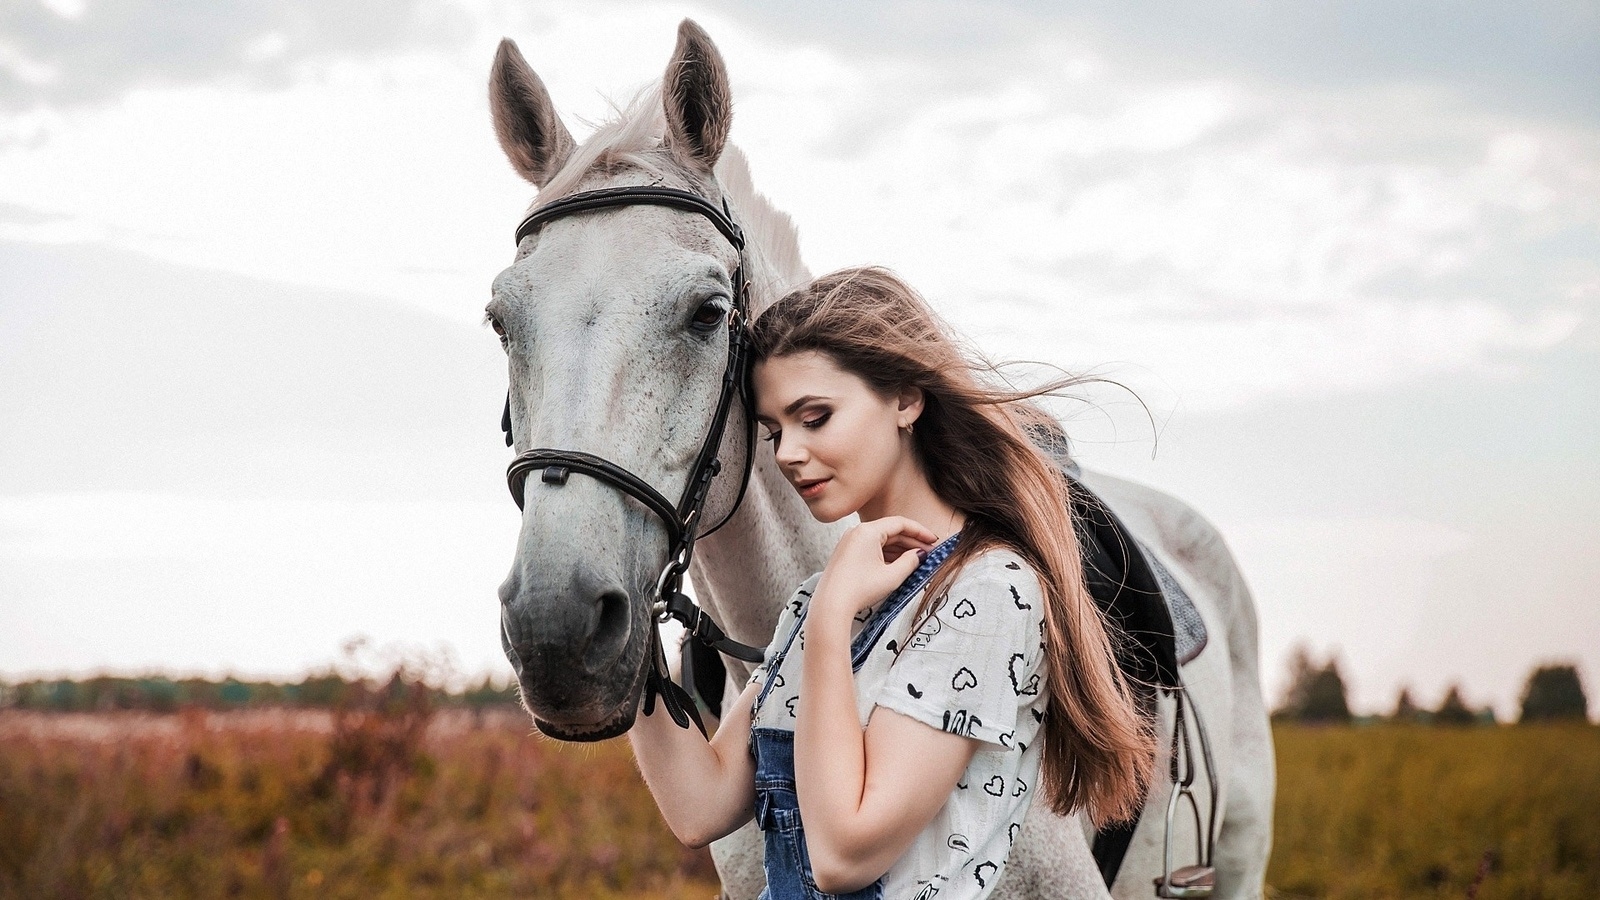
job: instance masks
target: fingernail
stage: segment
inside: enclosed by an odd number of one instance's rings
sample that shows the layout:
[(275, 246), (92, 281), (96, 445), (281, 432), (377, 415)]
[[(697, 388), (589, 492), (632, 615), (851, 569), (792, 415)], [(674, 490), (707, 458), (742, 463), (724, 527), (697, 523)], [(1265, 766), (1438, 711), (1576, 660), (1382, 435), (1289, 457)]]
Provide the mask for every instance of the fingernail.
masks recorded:
[(919, 561), (925, 561), (928, 555), (928, 551), (920, 549), (916, 551)]

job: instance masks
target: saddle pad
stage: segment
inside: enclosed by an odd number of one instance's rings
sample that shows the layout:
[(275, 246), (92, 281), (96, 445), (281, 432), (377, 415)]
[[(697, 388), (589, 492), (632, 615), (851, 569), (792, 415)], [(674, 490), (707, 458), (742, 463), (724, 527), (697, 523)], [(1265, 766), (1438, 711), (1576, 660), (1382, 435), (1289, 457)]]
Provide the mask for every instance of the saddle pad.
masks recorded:
[[(1091, 528), (1078, 527), (1078, 533), (1091, 532), (1091, 543), (1103, 546), (1085, 546), (1082, 554), (1095, 603), (1126, 628), (1134, 627), (1143, 632), (1133, 640), (1141, 646), (1135, 653), (1145, 658), (1140, 664), (1123, 655), (1123, 668), (1138, 678), (1159, 674), (1170, 653), (1174, 665), (1184, 665), (1205, 650), (1207, 629), (1192, 599), (1149, 547), (1139, 543), (1106, 504), (1082, 483), (1083, 470), (1072, 456), (1072, 447), (1065, 431), (1047, 417), (1023, 425), (1029, 439), (1057, 464), (1076, 492), (1091, 499), (1074, 503), (1074, 514), (1092, 521)], [(1166, 622), (1153, 610), (1137, 608), (1153, 605), (1157, 592), (1166, 604)], [(1141, 570), (1148, 570), (1155, 585), (1141, 586)], [(1164, 688), (1176, 684), (1176, 679), (1158, 679)]]
[(1147, 546), (1141, 545), (1146, 560), (1149, 564), (1158, 582), (1174, 628), (1174, 650), (1179, 665), (1186, 664), (1198, 656), (1207, 644), (1208, 638), (1206, 627), (1197, 609), (1188, 594), (1155, 553), (1151, 552)]

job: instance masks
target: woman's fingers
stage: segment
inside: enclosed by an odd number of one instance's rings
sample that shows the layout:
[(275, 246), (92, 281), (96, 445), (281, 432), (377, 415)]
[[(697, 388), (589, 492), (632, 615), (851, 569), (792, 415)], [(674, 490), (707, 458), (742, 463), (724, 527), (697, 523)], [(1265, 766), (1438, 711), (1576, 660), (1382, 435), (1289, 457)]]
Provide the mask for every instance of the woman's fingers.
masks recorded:
[(907, 552), (926, 551), (931, 549), (931, 545), (924, 542), (918, 541), (903, 537), (895, 537), (882, 546), (882, 555), (885, 562), (890, 562)]
[(924, 553), (937, 543), (937, 535), (920, 523), (906, 517), (892, 516), (861, 523), (845, 534), (831, 556), (814, 598), (844, 590), (848, 595), (840, 595), (841, 602), (851, 606), (851, 612), (882, 599), (916, 569)]
[(888, 516), (865, 524), (873, 526), (879, 532), (881, 542), (886, 546), (893, 539), (908, 539), (909, 543), (924, 549), (932, 547), (937, 541), (937, 535), (919, 522), (902, 516)]
[(917, 569), (923, 558), (918, 550), (912, 549), (902, 553), (890, 563), (890, 568), (896, 572), (898, 577), (902, 580), (911, 576)]
[(877, 535), (884, 564), (891, 564), (908, 551), (925, 551), (931, 549), (936, 541), (936, 535), (913, 520), (902, 517), (889, 517), (870, 523)]

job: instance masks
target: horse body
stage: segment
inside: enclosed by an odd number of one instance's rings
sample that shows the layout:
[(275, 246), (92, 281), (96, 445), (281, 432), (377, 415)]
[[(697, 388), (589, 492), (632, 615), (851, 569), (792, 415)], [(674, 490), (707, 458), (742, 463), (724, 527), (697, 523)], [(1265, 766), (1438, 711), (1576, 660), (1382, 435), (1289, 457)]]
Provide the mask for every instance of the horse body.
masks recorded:
[[(521, 241), (515, 263), (496, 279), (489, 314), (507, 343), (517, 449), (541, 445), (591, 452), (623, 465), (671, 497), (680, 491), (707, 425), (721, 379), (725, 336), (697, 330), (695, 312), (727, 293), (736, 258), (726, 242), (698, 218), (659, 208), (622, 208), (564, 219)], [(515, 563), (501, 590), (503, 642), (531, 714), (547, 734), (577, 740), (624, 731), (635, 716), (652, 619), (645, 604), (668, 549), (662, 530), (650, 514), (605, 483), (578, 476), (557, 487), (529, 479)], [(746, 232), (745, 271), (753, 314), (808, 278), (791, 222), (754, 191), (743, 156), (725, 144), (731, 104), (719, 54), (700, 28), (685, 21), (660, 94), (648, 94), (580, 147), (561, 124), (542, 84), (510, 42), (503, 42), (489, 83), (497, 132), (510, 160), (547, 200), (575, 190), (624, 184), (659, 184), (691, 190), (727, 207)], [(1208, 729), (1219, 778), (1218, 897), (1259, 896), (1269, 848), (1273, 783), (1271, 744), (1257, 670), (1254, 606), (1229, 552), (1213, 528), (1185, 505), (1154, 490), (1088, 473), (1084, 478), (1187, 589), (1210, 630), (1209, 647), (1182, 670), (1194, 705)], [(736, 640), (761, 647), (769, 641), (782, 601), (802, 579), (822, 568), (843, 526), (817, 524), (766, 453), (757, 454), (743, 503), (724, 527), (700, 541), (690, 571), (701, 606)], [(1088, 847), (1092, 831), (1077, 817), (1061, 818), (1035, 803), (995, 897), (1029, 898), (1108, 896)], [(1161, 865), (1165, 785), (1159, 776), (1113, 890), (1116, 897), (1148, 897)], [(760, 833), (748, 825), (712, 846), (727, 898), (754, 898), (762, 886)], [(1194, 828), (1181, 818), (1175, 833), (1180, 863), (1193, 861)], [(717, 478), (711, 507), (731, 508), (737, 477)], [(729, 659), (729, 697), (742, 688), (750, 666)], [(723, 441), (724, 459), (744, 460), (735, 426)], [(1172, 727), (1171, 701), (1160, 702), (1163, 729)]]

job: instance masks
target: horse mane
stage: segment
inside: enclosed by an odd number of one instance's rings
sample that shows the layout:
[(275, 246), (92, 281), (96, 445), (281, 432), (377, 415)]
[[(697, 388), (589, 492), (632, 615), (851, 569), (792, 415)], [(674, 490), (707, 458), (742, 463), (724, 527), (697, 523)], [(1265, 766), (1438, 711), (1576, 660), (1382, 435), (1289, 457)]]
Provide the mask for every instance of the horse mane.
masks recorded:
[(760, 259), (752, 285), (753, 305), (752, 313), (759, 314), (769, 304), (790, 291), (811, 280), (811, 275), (800, 256), (798, 230), (790, 216), (777, 208), (754, 187), (747, 159), (739, 148), (729, 142), (717, 163), (716, 173), (728, 197), (736, 219), (747, 234), (747, 243), (754, 248)]
[[(754, 314), (786, 292), (811, 279), (800, 255), (798, 231), (791, 217), (777, 208), (754, 187), (747, 158), (735, 145), (727, 144), (714, 170), (726, 195), (734, 218), (746, 234)], [(575, 150), (557, 174), (538, 192), (536, 206), (575, 192), (584, 181), (596, 174), (609, 175), (633, 168), (660, 178), (668, 174), (671, 159), (663, 150), (666, 127), (660, 84), (641, 90), (626, 107), (613, 107), (615, 116), (597, 126), (592, 135)]]

